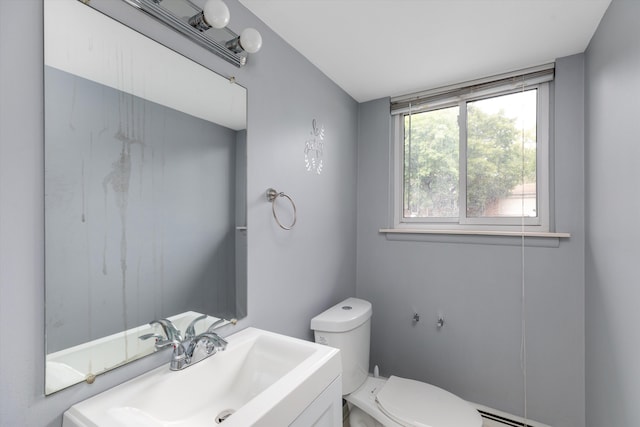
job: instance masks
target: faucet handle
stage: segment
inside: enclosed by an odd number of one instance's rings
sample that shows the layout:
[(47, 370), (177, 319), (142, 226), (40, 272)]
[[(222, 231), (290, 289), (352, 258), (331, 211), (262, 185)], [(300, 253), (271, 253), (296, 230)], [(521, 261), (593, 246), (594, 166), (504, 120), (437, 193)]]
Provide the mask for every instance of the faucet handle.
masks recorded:
[(192, 339), (190, 348), (191, 348), (192, 353), (195, 348), (200, 342), (204, 342), (205, 347), (207, 354), (215, 354), (217, 350), (224, 351), (227, 347), (227, 341), (214, 332), (204, 332)]
[(148, 334), (144, 334), (138, 337), (138, 339), (143, 340), (147, 340), (151, 338), (154, 338), (156, 341), (157, 342), (164, 339), (160, 334), (150, 333), (146, 333)]
[(217, 333), (213, 332), (206, 332), (199, 335), (196, 339), (205, 338), (212, 343), (215, 348), (223, 351), (225, 350), (228, 343), (224, 338), (220, 337)]
[(184, 348), (181, 342), (177, 340), (170, 340), (166, 339), (168, 340), (160, 340), (156, 341), (155, 348), (160, 349), (171, 346), (174, 348), (174, 354), (180, 356), (181, 356), (185, 353)]
[(223, 338), (219, 336), (217, 336), (217, 339), (218, 347), (221, 351), (225, 351), (228, 344), (228, 342)]
[(180, 341), (173, 339), (164, 339), (163, 335), (152, 333), (148, 333), (137, 337), (141, 340), (147, 340), (151, 338), (155, 338), (155, 349), (161, 349), (169, 346), (173, 346), (174, 350), (174, 354), (178, 357), (183, 357), (185, 352), (183, 347)]
[(208, 316), (205, 314), (202, 315), (197, 317), (191, 321), (187, 328), (185, 332), (185, 339), (192, 339), (196, 336), (195, 329), (195, 324), (199, 321), (207, 318)]
[(149, 323), (150, 325), (159, 324), (162, 328), (166, 336), (169, 341), (173, 340), (182, 341), (182, 338), (180, 332), (173, 324), (169, 319), (164, 318), (159, 320), (154, 320)]
[(221, 318), (213, 323), (209, 326), (206, 332), (208, 333), (212, 333), (221, 323), (225, 322), (225, 319)]

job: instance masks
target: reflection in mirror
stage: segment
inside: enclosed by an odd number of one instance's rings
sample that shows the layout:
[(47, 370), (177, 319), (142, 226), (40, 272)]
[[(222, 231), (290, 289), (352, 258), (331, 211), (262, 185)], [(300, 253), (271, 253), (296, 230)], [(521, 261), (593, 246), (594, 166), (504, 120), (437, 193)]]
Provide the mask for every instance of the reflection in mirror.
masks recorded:
[(246, 235), (245, 212), (246, 138), (246, 90), (75, 0), (45, 1), (45, 132), (46, 366), (46, 395), (83, 380), (91, 383), (98, 374), (155, 351), (153, 340), (139, 340), (139, 335), (163, 332), (149, 321), (168, 317), (183, 333), (191, 321), (203, 313), (211, 317), (196, 324), (199, 333), (216, 320), (240, 318), (246, 316)]

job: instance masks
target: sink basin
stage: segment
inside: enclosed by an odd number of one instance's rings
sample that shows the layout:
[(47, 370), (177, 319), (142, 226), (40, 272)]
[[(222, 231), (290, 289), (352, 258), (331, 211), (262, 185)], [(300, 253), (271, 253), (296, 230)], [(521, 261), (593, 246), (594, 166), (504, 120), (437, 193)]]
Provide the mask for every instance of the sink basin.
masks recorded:
[(325, 346), (253, 328), (248, 328), (226, 338), (228, 342), (227, 350), (216, 354), (182, 371), (170, 371), (167, 364), (73, 406), (64, 415), (62, 427), (106, 426), (156, 427), (161, 426), (181, 427), (214, 426), (222, 423), (225, 427), (258, 425), (269, 426), (285, 426), (291, 424), (301, 412), (341, 374), (341, 364), (338, 350)]

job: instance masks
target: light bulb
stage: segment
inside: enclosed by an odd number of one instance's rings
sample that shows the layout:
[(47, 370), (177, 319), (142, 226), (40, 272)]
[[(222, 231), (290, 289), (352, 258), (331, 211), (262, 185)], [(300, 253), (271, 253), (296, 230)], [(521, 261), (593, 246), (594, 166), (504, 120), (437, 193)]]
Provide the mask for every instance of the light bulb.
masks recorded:
[(240, 45), (246, 52), (251, 53), (255, 53), (259, 51), (262, 45), (262, 38), (260, 34), (256, 29), (252, 28), (246, 28), (241, 32), (240, 39)]
[(208, 25), (214, 28), (220, 29), (225, 27), (229, 23), (230, 17), (230, 13), (228, 8), (226, 4), (221, 0), (208, 0), (205, 4), (203, 9), (204, 19)]

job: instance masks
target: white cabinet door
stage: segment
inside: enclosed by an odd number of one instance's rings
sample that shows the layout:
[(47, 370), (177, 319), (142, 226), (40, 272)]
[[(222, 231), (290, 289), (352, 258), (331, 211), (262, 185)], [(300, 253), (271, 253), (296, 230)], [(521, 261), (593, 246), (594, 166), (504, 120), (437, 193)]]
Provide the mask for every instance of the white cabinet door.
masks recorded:
[(341, 397), (342, 387), (341, 376), (339, 376), (302, 412), (289, 427), (338, 427), (342, 426), (342, 395)]

